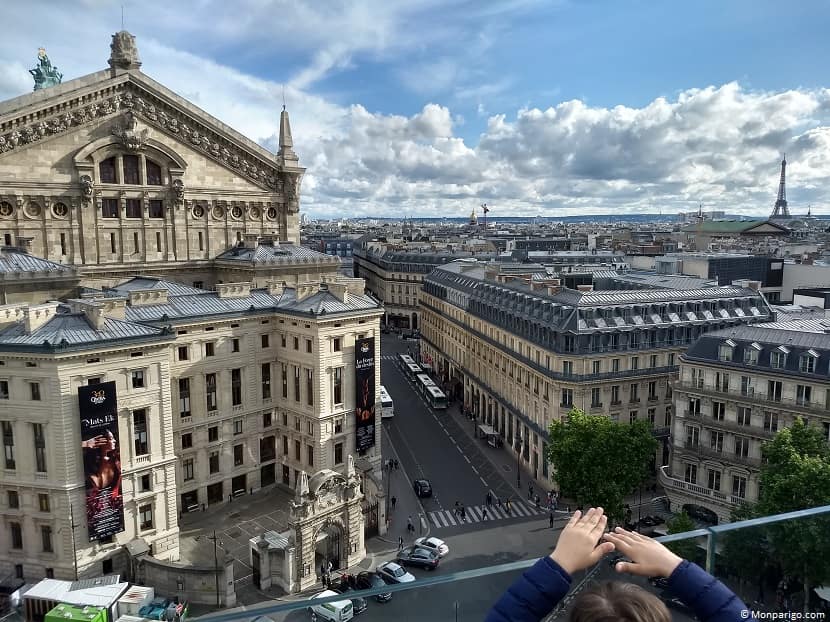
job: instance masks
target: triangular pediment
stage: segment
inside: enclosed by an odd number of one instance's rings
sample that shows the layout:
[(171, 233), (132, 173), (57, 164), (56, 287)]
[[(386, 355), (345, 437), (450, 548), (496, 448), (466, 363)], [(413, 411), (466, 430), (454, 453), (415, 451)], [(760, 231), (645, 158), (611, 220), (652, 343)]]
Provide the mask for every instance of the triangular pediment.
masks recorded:
[(285, 194), (288, 199), (296, 198), (304, 168), (293, 166), (282, 166), (275, 155), (193, 104), (139, 71), (135, 70), (113, 76), (110, 71), (101, 71), (58, 85), (0, 103), (0, 160), (6, 155), (89, 124), (99, 124), (103, 120), (114, 119), (129, 113), (141, 123), (178, 141), (261, 188)]

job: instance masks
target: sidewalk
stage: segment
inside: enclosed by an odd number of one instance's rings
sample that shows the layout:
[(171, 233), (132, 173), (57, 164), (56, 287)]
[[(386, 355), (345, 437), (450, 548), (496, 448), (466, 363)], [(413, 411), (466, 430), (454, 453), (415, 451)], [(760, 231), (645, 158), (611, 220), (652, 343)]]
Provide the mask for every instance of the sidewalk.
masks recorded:
[[(532, 472), (526, 469), (522, 463), (521, 475), (522, 487), (521, 491), (516, 485), (516, 456), (506, 442), (502, 449), (494, 450), (485, 444), (483, 439), (475, 437), (473, 433), (473, 422), (462, 414), (460, 403), (455, 402), (447, 408), (447, 412), (465, 435), (482, 449), (482, 453), (494, 466), (514, 493), (520, 499), (526, 500), (528, 495), (527, 485), (532, 483), (534, 494), (540, 495), (541, 505), (545, 505), (548, 488), (542, 488), (538, 482), (532, 478)], [(645, 511), (650, 507), (653, 500), (664, 496), (661, 490), (653, 492), (644, 488), (641, 501), (643, 517), (650, 512)], [(640, 500), (640, 495), (636, 492), (625, 499), (625, 503), (630, 505), (636, 515)], [(574, 510), (577, 506), (575, 501), (566, 498), (560, 497), (557, 507), (561, 510), (569, 507)]]
[[(367, 551), (376, 554), (397, 551), (398, 539), (402, 537), (405, 545), (410, 544), (416, 537), (427, 537), (430, 533), (430, 528), (421, 504), (414, 491), (411, 484), (412, 480), (404, 469), (403, 464), (399, 462), (399, 469), (390, 471), (384, 468), (384, 491), (388, 490), (387, 501), (389, 505), (387, 532), (384, 536), (377, 536), (366, 542)], [(382, 454), (385, 460), (398, 458), (393, 446), (385, 430), (382, 430), (381, 437)], [(407, 519), (410, 515), (415, 529), (415, 535), (407, 531)], [(393, 496), (396, 500), (395, 509), (392, 510), (391, 500)]]

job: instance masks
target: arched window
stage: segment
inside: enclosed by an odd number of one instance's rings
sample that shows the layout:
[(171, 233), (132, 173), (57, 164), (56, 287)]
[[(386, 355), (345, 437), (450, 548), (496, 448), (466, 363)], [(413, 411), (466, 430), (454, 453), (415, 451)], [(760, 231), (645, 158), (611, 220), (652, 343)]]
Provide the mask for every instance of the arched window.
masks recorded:
[(146, 185), (162, 185), (162, 180), (161, 167), (154, 162), (148, 159), (146, 162)]

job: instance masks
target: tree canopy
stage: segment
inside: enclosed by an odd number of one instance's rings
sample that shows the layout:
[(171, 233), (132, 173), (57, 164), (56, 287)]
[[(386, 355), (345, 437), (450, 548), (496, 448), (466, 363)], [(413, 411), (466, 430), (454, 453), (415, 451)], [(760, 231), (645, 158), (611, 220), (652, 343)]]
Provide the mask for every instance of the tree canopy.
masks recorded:
[(553, 422), (550, 427), (548, 458), (554, 468), (554, 478), (564, 496), (571, 498), (584, 507), (602, 506), (608, 515), (617, 520), (622, 520), (624, 515), (624, 498), (631, 493), (647, 478), (650, 463), (658, 447), (648, 422), (617, 423), (604, 416), (588, 415), (577, 409), (572, 409), (565, 419)]
[[(676, 554), (684, 559), (696, 562), (701, 555), (702, 551), (698, 546), (696, 538), (676, 541), (665, 544), (666, 546)], [(694, 522), (685, 511), (671, 518), (667, 523), (668, 533), (671, 534), (683, 533), (695, 530), (697, 527)]]

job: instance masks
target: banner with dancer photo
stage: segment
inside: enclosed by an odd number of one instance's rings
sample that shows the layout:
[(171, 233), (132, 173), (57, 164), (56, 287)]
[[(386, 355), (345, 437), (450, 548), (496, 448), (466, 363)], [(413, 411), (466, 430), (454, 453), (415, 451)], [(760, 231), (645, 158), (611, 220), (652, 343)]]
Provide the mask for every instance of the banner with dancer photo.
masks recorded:
[(116, 389), (115, 381), (100, 384), (80, 386), (78, 392), (84, 472), (86, 485), (86, 517), (90, 542), (103, 539), (125, 530), (123, 503)]
[(358, 454), (362, 454), (375, 445), (375, 413), (376, 409), (375, 376), (375, 338), (356, 339), (355, 348), (356, 408), (355, 412), (356, 430), (356, 449)]

